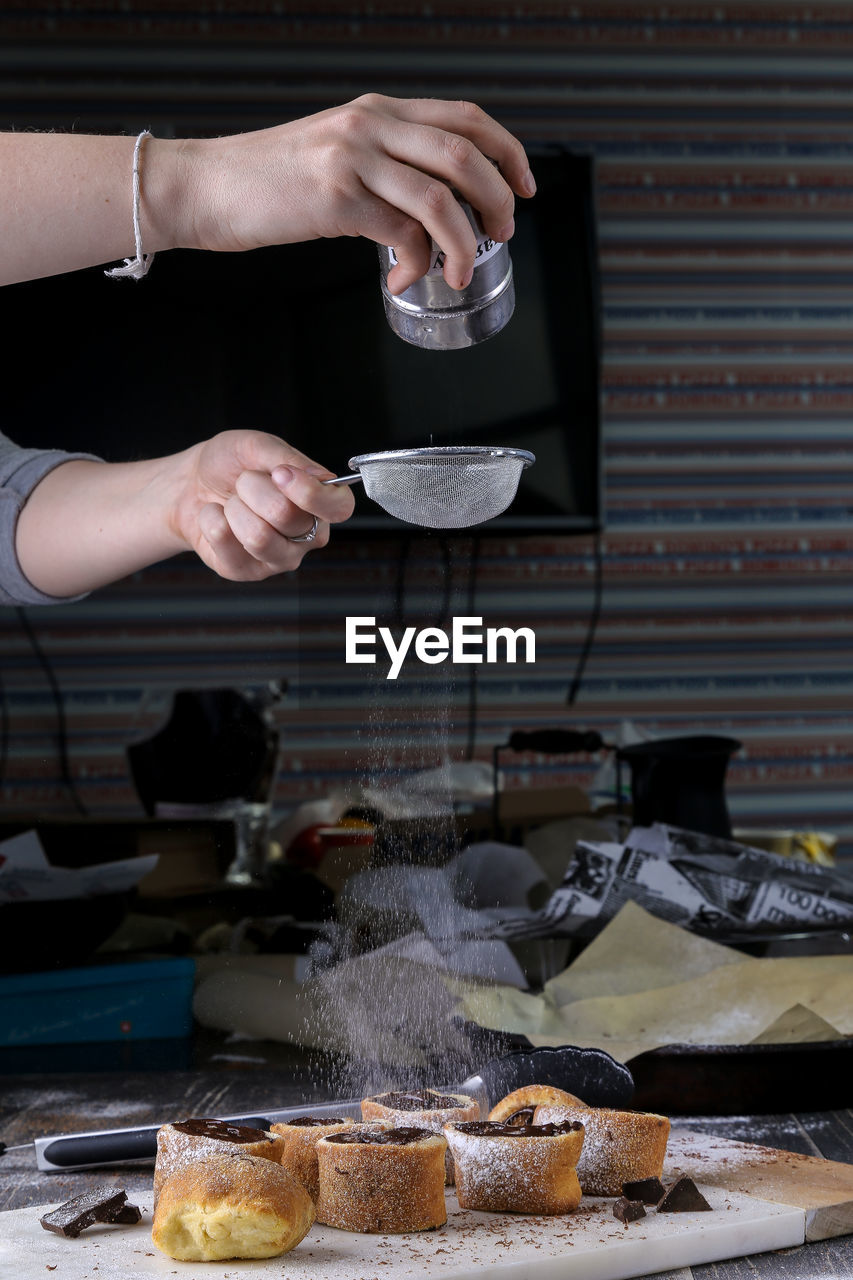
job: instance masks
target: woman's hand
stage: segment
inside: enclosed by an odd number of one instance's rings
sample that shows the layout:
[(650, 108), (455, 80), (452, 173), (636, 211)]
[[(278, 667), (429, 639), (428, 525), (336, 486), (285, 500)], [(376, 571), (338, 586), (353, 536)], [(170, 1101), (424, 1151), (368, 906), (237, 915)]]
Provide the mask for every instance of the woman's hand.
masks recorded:
[[(48, 595), (60, 598), (85, 593), (191, 548), (219, 575), (229, 579), (257, 581), (298, 566), (309, 549), (327, 544), (330, 522), (346, 520), (355, 502), (347, 486), (323, 486), (321, 480), (333, 474), (275, 436), (251, 430), (227, 431), (170, 457), (127, 463), (107, 463), (74, 459), (57, 466), (36, 485), (19, 514), (16, 530), (16, 549), (21, 568), (31, 584)], [(312, 529), (315, 516), (319, 519), (315, 538), (310, 542), (292, 542)]]
[[(430, 238), (445, 252), (444, 276), (451, 287), (464, 287), (471, 278), (476, 247), (474, 232), (449, 188), (455, 187), (479, 213), (484, 230), (494, 240), (505, 241), (513, 232), (514, 195), (532, 196), (535, 187), (523, 146), (475, 104), (428, 99), (407, 100), (367, 94), (351, 103), (276, 127), (222, 138), (173, 140), (148, 137), (140, 149), (140, 227), (143, 253), (152, 254), (175, 247), (236, 251), (326, 237), (362, 236), (393, 247), (399, 260), (389, 276), (389, 288), (401, 293), (428, 269)], [(134, 137), (76, 134), (0, 133), (0, 285), (134, 256), (132, 173)]]
[(530, 196), (536, 191), (523, 146), (475, 104), (428, 99), (404, 100), (369, 93), (351, 103), (277, 127), (224, 138), (173, 143), (149, 142), (149, 167), (155, 171), (159, 147), (179, 147), (183, 177), (171, 185), (186, 198), (177, 215), (176, 244), (214, 250), (240, 250), (325, 237), (362, 236), (394, 248), (398, 262), (388, 278), (393, 292), (402, 292), (427, 271), (430, 236), (446, 254), (444, 275), (451, 287), (462, 288), (471, 280), (476, 246), (475, 234), (449, 188), (454, 186), (479, 213), (485, 231), (493, 240), (506, 241), (513, 233), (514, 195)]
[[(347, 486), (324, 486), (321, 482), (334, 474), (275, 436), (255, 431), (232, 430), (220, 434), (177, 457), (184, 478), (176, 495), (171, 522), (177, 534), (219, 575), (232, 580), (257, 580), (298, 567), (307, 552), (328, 543), (330, 523), (345, 521), (352, 513), (355, 499)], [(319, 522), (312, 541), (292, 541), (311, 531), (315, 516)]]

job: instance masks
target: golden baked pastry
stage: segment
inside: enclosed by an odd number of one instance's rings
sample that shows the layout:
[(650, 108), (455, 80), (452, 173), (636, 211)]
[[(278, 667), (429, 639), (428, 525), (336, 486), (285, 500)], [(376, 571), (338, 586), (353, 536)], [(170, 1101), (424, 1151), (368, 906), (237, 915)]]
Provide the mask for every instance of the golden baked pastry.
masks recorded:
[[(480, 1104), (470, 1095), (444, 1093), (428, 1088), (389, 1092), (364, 1098), (361, 1103), (362, 1116), (365, 1121), (386, 1121), (399, 1126), (424, 1128), (441, 1134), (446, 1123), (456, 1120), (475, 1120), (480, 1118)], [(452, 1186), (454, 1179), (452, 1154), (448, 1150), (446, 1155), (445, 1172), (447, 1184)]]
[(322, 1116), (305, 1115), (271, 1125), (271, 1132), (282, 1139), (281, 1165), (300, 1181), (316, 1202), (319, 1188), (318, 1166), (316, 1146), (320, 1139), (331, 1133), (338, 1132), (354, 1124), (350, 1118), (334, 1118)]
[(314, 1203), (302, 1185), (276, 1162), (236, 1150), (229, 1155), (219, 1155), (191, 1162), (163, 1180), (153, 1220), (152, 1240), (165, 1255), (183, 1261), (212, 1261), (277, 1257), (297, 1246), (314, 1222)]
[(380, 1122), (355, 1125), (321, 1139), (317, 1145), (319, 1188), (316, 1210), (317, 1222), (350, 1231), (389, 1233), (415, 1232), (440, 1227), (446, 1222), (445, 1183), (445, 1156), (447, 1144), (443, 1136), (426, 1129), (409, 1126), (399, 1127)]
[(534, 1112), (537, 1106), (546, 1104), (580, 1108), (587, 1106), (580, 1098), (555, 1086), (535, 1084), (517, 1089), (504, 1097), (489, 1111), (488, 1120), (514, 1124), (532, 1123)]
[(575, 1169), (584, 1139), (583, 1125), (576, 1120), (544, 1125), (508, 1124), (494, 1121), (456, 1122), (445, 1125), (444, 1133), (454, 1155), (457, 1195), (460, 1207), (491, 1212), (515, 1212), (542, 1215), (566, 1214), (575, 1210), (581, 1199), (581, 1189)]
[(153, 1193), (155, 1208), (164, 1179), (195, 1160), (217, 1155), (231, 1155), (238, 1151), (280, 1163), (283, 1146), (282, 1139), (265, 1130), (216, 1119), (195, 1117), (162, 1126), (158, 1131)]
[(542, 1105), (535, 1110), (534, 1123), (548, 1123), (568, 1119), (579, 1120), (585, 1127), (585, 1138), (576, 1170), (584, 1194), (604, 1196), (621, 1196), (623, 1183), (661, 1176), (670, 1128), (670, 1120), (659, 1114), (599, 1108), (570, 1108), (560, 1105)]

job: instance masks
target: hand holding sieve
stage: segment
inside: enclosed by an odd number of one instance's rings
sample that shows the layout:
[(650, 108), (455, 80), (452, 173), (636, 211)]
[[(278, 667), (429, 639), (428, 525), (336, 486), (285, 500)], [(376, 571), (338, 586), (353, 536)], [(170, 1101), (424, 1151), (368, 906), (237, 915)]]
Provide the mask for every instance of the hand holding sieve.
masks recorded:
[(354, 456), (347, 464), (355, 473), (322, 482), (331, 485), (362, 483), (368, 496), (389, 514), (408, 523), (430, 528), (463, 528), (483, 523), (502, 513), (514, 499), (523, 470), (533, 464), (535, 456), (527, 450), (486, 446), (448, 446), (385, 451)]

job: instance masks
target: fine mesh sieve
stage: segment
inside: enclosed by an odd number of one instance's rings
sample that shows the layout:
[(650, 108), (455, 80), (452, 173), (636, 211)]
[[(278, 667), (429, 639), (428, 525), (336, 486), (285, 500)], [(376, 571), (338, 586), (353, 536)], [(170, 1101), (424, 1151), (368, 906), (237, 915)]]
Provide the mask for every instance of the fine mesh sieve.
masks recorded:
[(350, 458), (348, 466), (357, 473), (324, 482), (333, 485), (363, 482), (366, 494), (390, 515), (412, 524), (430, 528), (460, 528), (480, 524), (502, 513), (515, 497), (522, 471), (536, 460), (531, 452), (519, 449), (483, 446), (447, 446), (369, 453)]

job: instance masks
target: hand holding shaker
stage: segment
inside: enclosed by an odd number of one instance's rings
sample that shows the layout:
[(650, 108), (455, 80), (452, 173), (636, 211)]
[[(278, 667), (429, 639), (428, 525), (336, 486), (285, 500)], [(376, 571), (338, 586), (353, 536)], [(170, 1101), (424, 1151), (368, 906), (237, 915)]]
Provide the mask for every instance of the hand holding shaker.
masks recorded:
[(454, 195), (465, 212), (477, 238), (477, 253), (471, 282), (464, 290), (455, 290), (445, 282), (442, 272), (444, 256), (436, 241), (431, 241), (431, 259), (429, 271), (400, 295), (393, 295), (388, 290), (386, 277), (397, 261), (393, 248), (379, 245), (381, 285), (386, 316), (393, 332), (409, 343), (427, 350), (453, 350), (475, 345), (498, 333), (512, 316), (515, 303), (512, 265), (507, 244), (493, 241), (483, 231), (476, 213), (455, 189)]

